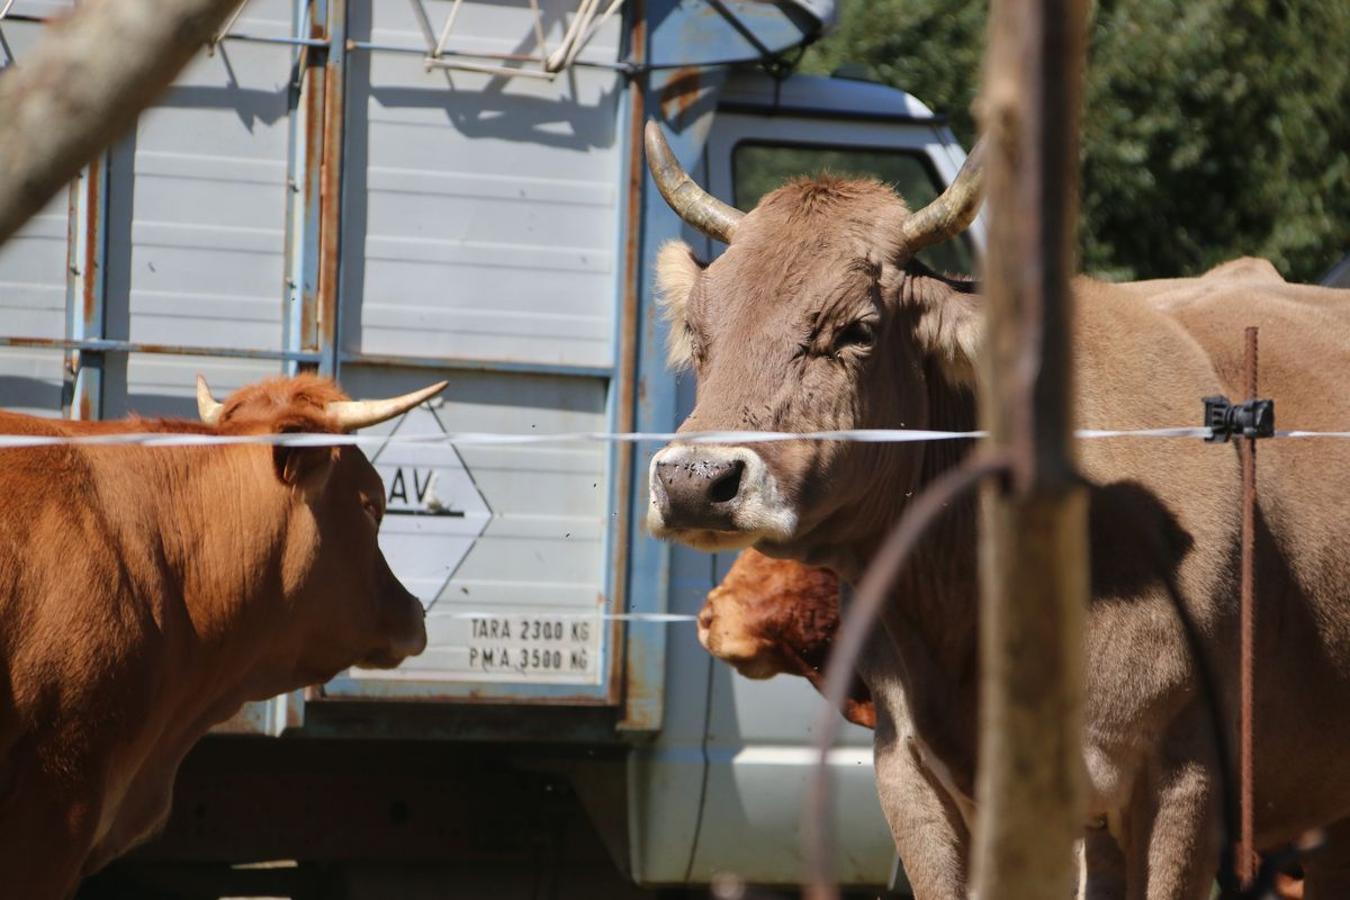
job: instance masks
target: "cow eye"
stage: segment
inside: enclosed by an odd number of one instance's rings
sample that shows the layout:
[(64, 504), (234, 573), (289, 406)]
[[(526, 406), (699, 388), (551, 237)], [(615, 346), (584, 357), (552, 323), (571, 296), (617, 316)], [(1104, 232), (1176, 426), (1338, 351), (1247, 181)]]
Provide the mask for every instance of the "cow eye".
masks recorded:
[(835, 336), (834, 349), (836, 353), (850, 347), (865, 349), (872, 347), (875, 341), (875, 329), (871, 322), (864, 321), (856, 321), (844, 328)]
[(362, 499), (362, 505), (364, 510), (371, 518), (377, 526), (381, 524), (382, 520), (382, 513), (377, 503), (371, 499)]

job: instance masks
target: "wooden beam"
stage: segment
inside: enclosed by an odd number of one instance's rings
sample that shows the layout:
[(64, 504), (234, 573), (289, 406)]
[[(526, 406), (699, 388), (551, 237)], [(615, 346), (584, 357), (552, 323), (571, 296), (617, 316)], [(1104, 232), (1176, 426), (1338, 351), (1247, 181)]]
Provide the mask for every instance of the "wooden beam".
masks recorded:
[(1084, 812), (1081, 746), (1082, 626), (1088, 593), (1086, 495), (1076, 476), (1072, 435), (1071, 292), (1078, 170), (1078, 124), (1084, 54), (1085, 0), (993, 0), (980, 113), (987, 140), (990, 237), (983, 281), (988, 312), (980, 401), (982, 423), (995, 447), (1010, 452), (1014, 470), (1006, 483), (986, 488), (982, 504), (981, 723), (973, 871), (975, 896), (1022, 900), (1069, 895), (1076, 874), (1071, 844), (1083, 832)]
[(67, 16), (50, 25), (38, 46), (0, 74), (0, 205), (0, 245), (34, 215), (94, 157), (134, 125), (137, 116), (163, 92), (191, 58), (211, 40), (240, 0), (86, 0)]

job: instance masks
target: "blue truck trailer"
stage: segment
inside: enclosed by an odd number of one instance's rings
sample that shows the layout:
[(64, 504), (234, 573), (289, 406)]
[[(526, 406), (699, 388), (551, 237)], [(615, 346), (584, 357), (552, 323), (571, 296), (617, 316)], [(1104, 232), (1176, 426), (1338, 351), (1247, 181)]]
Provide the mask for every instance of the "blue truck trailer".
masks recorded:
[[(250, 0), (135, 127), (0, 251), (0, 405), (59, 417), (194, 416), (194, 376), (203, 373), (219, 395), (266, 376), (310, 370), (337, 377), (352, 396), (393, 394), (445, 377), (444, 397), (376, 430), (386, 434), (673, 431), (691, 404), (693, 384), (664, 368), (664, 326), (652, 303), (652, 264), (663, 241), (682, 237), (706, 260), (723, 248), (683, 225), (648, 181), (640, 143), (645, 120), (660, 120), (681, 163), (718, 197), (747, 209), (784, 178), (821, 169), (876, 174), (917, 205), (937, 196), (965, 158), (942, 117), (902, 91), (862, 81), (794, 74), (792, 62), (832, 21), (830, 0), (410, 0)], [(396, 572), (428, 608), (429, 649), (394, 672), (351, 671), (322, 686), (248, 707), (201, 744), (183, 767), (168, 832), (87, 888), (89, 895), (212, 896), (260, 891), (300, 897), (623, 896), (741, 883), (793, 886), (801, 875), (798, 821), (812, 760), (810, 729), (822, 702), (801, 679), (745, 680), (704, 653), (690, 623), (659, 616), (693, 614), (733, 560), (654, 542), (642, 529), (650, 445), (597, 441), (555, 443), (418, 448), (396, 443), (368, 450), (390, 493), (381, 543)], [(871, 734), (851, 726), (830, 758), (837, 784), (838, 872), (846, 886), (904, 886), (871, 781)], [(18, 65), (67, 1), (15, 0), (0, 17), (0, 65)], [(980, 223), (934, 264), (967, 270), (983, 234)]]

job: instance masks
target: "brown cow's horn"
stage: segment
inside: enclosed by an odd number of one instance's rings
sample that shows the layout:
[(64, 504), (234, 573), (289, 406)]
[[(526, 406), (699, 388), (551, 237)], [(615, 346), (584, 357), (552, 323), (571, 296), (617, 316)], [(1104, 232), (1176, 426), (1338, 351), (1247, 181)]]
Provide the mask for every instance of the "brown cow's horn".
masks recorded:
[(901, 225), (902, 235), (906, 248), (912, 252), (955, 237), (968, 227), (978, 213), (982, 199), (985, 142), (982, 138), (971, 151), (955, 179), (941, 195), (922, 209), (907, 217)]
[(648, 167), (662, 196), (674, 211), (686, 222), (706, 235), (724, 243), (730, 243), (736, 228), (746, 213), (717, 199), (700, 187), (678, 163), (656, 120), (648, 120), (645, 130), (645, 144)]
[(335, 401), (327, 404), (326, 411), (335, 424), (344, 431), (354, 430), (386, 421), (408, 411), (437, 394), (449, 384), (446, 380), (398, 397), (378, 400), (346, 401)]
[(198, 374), (196, 380), (196, 394), (199, 417), (205, 423), (213, 426), (218, 424), (223, 408), (223, 404), (215, 400), (205, 379), (202, 375)]

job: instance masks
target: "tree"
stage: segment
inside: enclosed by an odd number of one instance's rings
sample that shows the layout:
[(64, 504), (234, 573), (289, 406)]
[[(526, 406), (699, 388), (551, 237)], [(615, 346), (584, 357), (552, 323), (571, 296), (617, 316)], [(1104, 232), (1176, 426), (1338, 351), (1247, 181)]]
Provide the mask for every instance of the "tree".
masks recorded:
[[(1098, 0), (1091, 29), (1084, 115), (1080, 266), (1086, 271), (1116, 279), (1196, 274), (1220, 261), (1244, 254), (1268, 257), (1291, 280), (1313, 281), (1350, 248), (1350, 69), (1341, 57), (1350, 40), (1350, 0)], [(845, 63), (864, 63), (878, 80), (904, 89), (949, 115), (958, 137), (969, 146), (976, 130), (971, 113), (985, 38), (987, 0), (847, 0), (837, 30), (807, 53), (802, 69), (826, 73)]]

